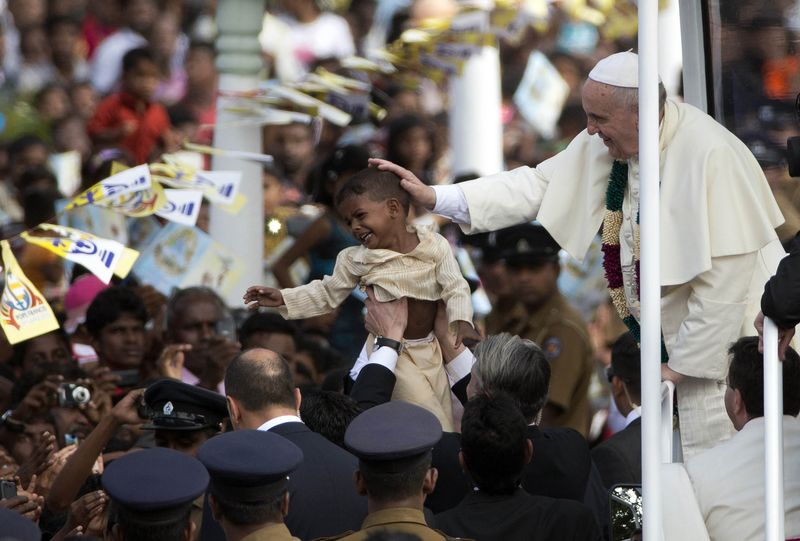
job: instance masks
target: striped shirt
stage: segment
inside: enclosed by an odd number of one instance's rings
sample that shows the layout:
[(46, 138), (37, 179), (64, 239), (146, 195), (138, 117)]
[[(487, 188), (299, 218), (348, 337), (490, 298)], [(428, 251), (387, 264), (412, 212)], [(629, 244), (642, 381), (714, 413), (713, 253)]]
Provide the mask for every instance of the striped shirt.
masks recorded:
[(418, 236), (420, 243), (410, 252), (405, 254), (386, 249), (369, 249), (363, 246), (348, 247), (339, 253), (332, 276), (326, 276), (302, 286), (281, 290), (285, 304), (278, 309), (286, 319), (303, 319), (328, 313), (337, 307), (357, 285), (361, 287), (372, 286), (377, 301), (384, 302), (406, 297), (428, 301), (437, 301), (441, 299), (445, 302), (449, 322), (464, 321), (471, 323), (473, 314), (469, 286), (463, 277), (447, 240), (429, 228), (420, 226), (409, 226)]

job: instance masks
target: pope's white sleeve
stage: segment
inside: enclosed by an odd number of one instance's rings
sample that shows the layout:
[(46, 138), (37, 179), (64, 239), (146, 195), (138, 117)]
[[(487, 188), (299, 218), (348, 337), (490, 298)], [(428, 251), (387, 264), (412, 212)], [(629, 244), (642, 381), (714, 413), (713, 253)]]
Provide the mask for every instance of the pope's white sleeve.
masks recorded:
[(728, 347), (738, 339), (748, 305), (748, 290), (757, 261), (758, 252), (712, 258), (712, 268), (690, 281), (691, 291), (688, 301), (688, 313), (680, 325), (675, 342), (670, 351), (669, 367), (679, 373), (687, 376), (707, 379), (722, 380), (726, 377), (728, 365)]
[(457, 224), (470, 224), (470, 216), (468, 204), (463, 192), (457, 185), (441, 185), (439, 186), (433, 186), (436, 196), (436, 201), (433, 212), (450, 219)]

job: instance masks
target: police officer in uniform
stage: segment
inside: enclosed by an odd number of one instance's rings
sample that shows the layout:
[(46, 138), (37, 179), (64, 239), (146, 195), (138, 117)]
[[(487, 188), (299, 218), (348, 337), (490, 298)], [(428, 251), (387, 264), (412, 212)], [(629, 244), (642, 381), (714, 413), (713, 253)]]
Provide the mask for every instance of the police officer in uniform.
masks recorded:
[(103, 488), (111, 499), (114, 524), (111, 531), (111, 539), (118, 541), (137, 541), (157, 537), (165, 541), (190, 541), (195, 536), (196, 526), (190, 519), (192, 503), (205, 492), (209, 482), (209, 476), (204, 466), (196, 459), (187, 454), (164, 448), (153, 448), (127, 454), (110, 463), (101, 477)]
[(547, 404), (543, 411), (542, 426), (573, 428), (585, 436), (588, 434), (590, 415), (588, 391), (592, 374), (591, 345), (585, 323), (579, 314), (559, 292), (557, 282), (560, 271), (559, 246), (541, 225), (523, 224), (503, 231), (499, 240), (511, 285), (518, 301), (510, 308), (493, 310), (487, 318), (487, 334), (506, 332), (531, 340), (540, 345), (551, 365), (551, 378)]
[(288, 488), (289, 476), (304, 459), (301, 449), (285, 438), (271, 432), (254, 430), (238, 430), (220, 435), (209, 440), (198, 451), (197, 457), (206, 467), (211, 477), (209, 501), (214, 518), (220, 523), (228, 541), (300, 541), (292, 536), (284, 522), (290, 504)]
[[(171, 379), (164, 379), (155, 382), (148, 387), (144, 394), (144, 402), (151, 422), (142, 429), (154, 431), (155, 443), (158, 447), (168, 448), (194, 456), (201, 445), (221, 430), (228, 413), (225, 397), (213, 391)], [(196, 540), (200, 534), (204, 515), (204, 496), (200, 495), (192, 504), (192, 521), (196, 527)]]
[(356, 532), (348, 532), (328, 540), (359, 541), (367, 539), (371, 534), (383, 531), (414, 534), (422, 541), (444, 541), (452, 538), (427, 526), (422, 507), (426, 496), (434, 490), (438, 472), (431, 465), (432, 449), (442, 436), (441, 425), (434, 415), (421, 407), (400, 401), (392, 401), (374, 407), (362, 413), (352, 421), (345, 434), (345, 445), (359, 460), (359, 468), (355, 476), (357, 490), (368, 498), (369, 513), (362, 524), (362, 529)]

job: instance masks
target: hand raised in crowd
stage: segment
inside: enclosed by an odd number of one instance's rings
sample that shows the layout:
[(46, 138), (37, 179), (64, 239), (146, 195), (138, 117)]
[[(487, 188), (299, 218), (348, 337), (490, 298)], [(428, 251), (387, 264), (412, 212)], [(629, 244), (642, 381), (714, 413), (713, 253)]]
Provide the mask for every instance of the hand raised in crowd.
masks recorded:
[(192, 365), (201, 367), (198, 374), (200, 386), (210, 389), (215, 390), (224, 377), (226, 368), (234, 358), (241, 350), (241, 345), (237, 342), (221, 336), (216, 336), (195, 344), (187, 354), (193, 357)]
[(157, 367), (159, 376), (174, 379), (180, 380), (185, 362), (186, 355), (192, 348), (192, 344), (170, 344), (164, 348), (157, 362)]
[(26, 489), (19, 477), (14, 478), (17, 486), (17, 496), (8, 500), (0, 500), (0, 506), (5, 502), (18, 500), (7, 508), (11, 509), (36, 522), (41, 515), (44, 500), (41, 496), (34, 492), (34, 487), (37, 481), (35, 474), (31, 479)]
[(125, 424), (141, 424), (143, 421), (139, 414), (139, 408), (145, 389), (134, 389), (122, 398), (111, 410), (111, 416), (116, 424), (122, 425)]
[[(90, 422), (95, 425), (106, 415), (111, 411), (113, 403), (111, 393), (98, 386), (94, 380), (82, 378), (76, 382), (85, 386), (90, 390), (91, 398), (88, 402), (77, 406)], [(118, 376), (114, 376), (118, 381)]]
[[(787, 329), (778, 328), (778, 336), (779, 340), (778, 347), (778, 356), (781, 361), (785, 360), (785, 356), (787, 349), (790, 345), (795, 333), (795, 327)], [(763, 342), (764, 322), (765, 316), (760, 310), (754, 321), (754, 325), (757, 331), (759, 338), (759, 343), (758, 348), (759, 352), (763, 353)]]
[(36, 493), (46, 498), (49, 492), (53, 482), (63, 468), (69, 458), (77, 450), (77, 445), (69, 445), (53, 453), (51, 463), (37, 478), (35, 489)]
[(121, 379), (119, 375), (114, 373), (108, 366), (102, 366), (98, 364), (90, 367), (85, 367), (84, 370), (91, 380), (94, 389), (103, 391), (110, 395), (114, 394)]
[(433, 188), (425, 184), (410, 171), (398, 165), (386, 160), (375, 158), (371, 158), (368, 162), (370, 167), (375, 167), (381, 170), (391, 172), (397, 175), (401, 180), (401, 187), (409, 193), (414, 203), (432, 211), (436, 203), (436, 194)]
[(97, 490), (86, 494), (72, 503), (69, 510), (69, 515), (66, 523), (63, 529), (72, 529), (80, 527), (86, 535), (93, 535), (102, 537), (104, 518), (103, 514), (108, 504), (109, 499), (105, 492), (101, 490)]
[(30, 390), (15, 409), (11, 416), (12, 420), (25, 422), (27, 420), (47, 412), (51, 407), (55, 405), (59, 386), (63, 381), (62, 375), (50, 375), (45, 378), (45, 380), (34, 386)]
[(383, 302), (377, 301), (374, 295), (374, 291), (372, 287), (366, 287), (366, 293), (368, 298), (365, 302), (367, 313), (365, 319), (365, 326), (367, 330), (375, 336), (381, 336), (395, 340), (401, 341), (406, 330), (408, 319), (408, 300), (404, 297), (393, 301)]
[(284, 300), (280, 291), (274, 288), (262, 286), (252, 286), (246, 290), (243, 299), (249, 310), (255, 310), (259, 307), (278, 307), (284, 305)]
[(47, 431), (42, 432), (38, 442), (35, 446), (33, 453), (20, 465), (16, 473), (23, 484), (28, 485), (32, 479), (41, 474), (54, 463), (53, 455), (57, 448), (55, 436)]

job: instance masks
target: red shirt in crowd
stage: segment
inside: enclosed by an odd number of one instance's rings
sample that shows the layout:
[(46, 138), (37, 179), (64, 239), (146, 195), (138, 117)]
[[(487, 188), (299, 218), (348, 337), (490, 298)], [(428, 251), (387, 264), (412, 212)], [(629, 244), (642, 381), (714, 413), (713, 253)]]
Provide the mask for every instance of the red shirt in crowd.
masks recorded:
[(121, 127), (127, 124), (134, 126), (133, 131), (128, 135), (121, 138), (116, 144), (129, 152), (137, 164), (145, 163), (164, 133), (170, 128), (170, 122), (165, 108), (160, 103), (145, 102), (124, 90), (113, 94), (104, 99), (98, 106), (94, 115), (88, 124), (87, 129), (89, 135), (93, 137), (107, 130)]

